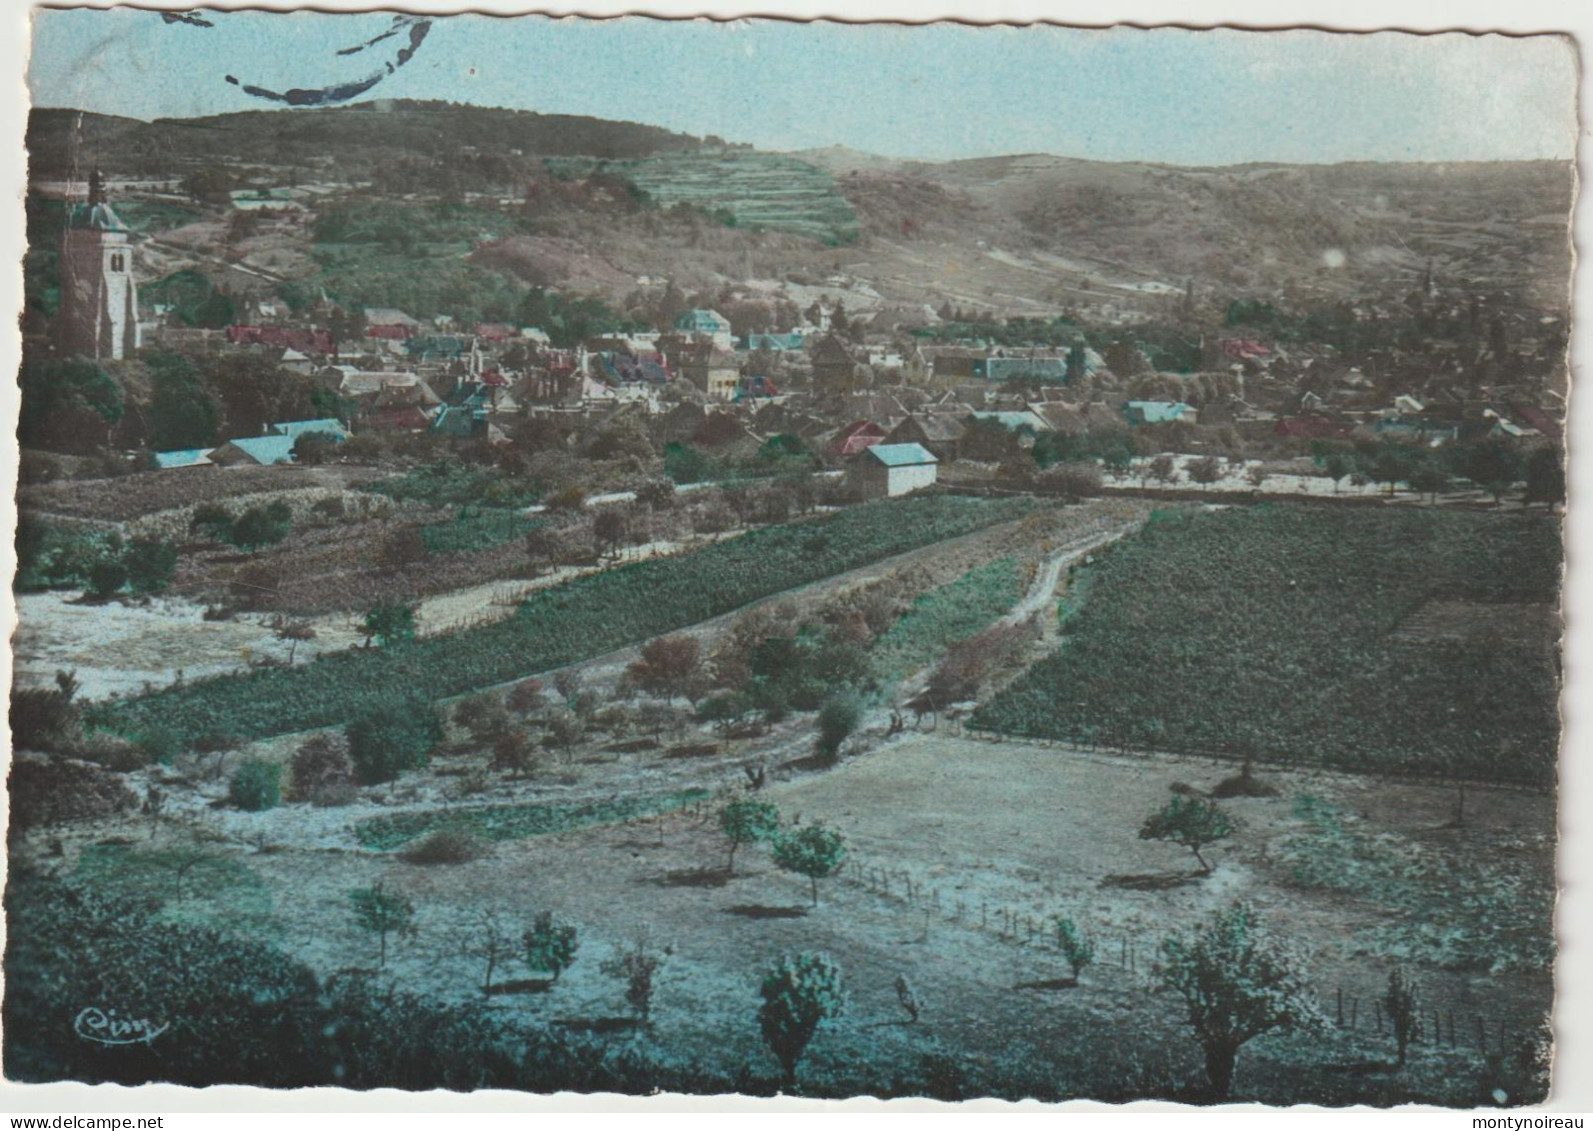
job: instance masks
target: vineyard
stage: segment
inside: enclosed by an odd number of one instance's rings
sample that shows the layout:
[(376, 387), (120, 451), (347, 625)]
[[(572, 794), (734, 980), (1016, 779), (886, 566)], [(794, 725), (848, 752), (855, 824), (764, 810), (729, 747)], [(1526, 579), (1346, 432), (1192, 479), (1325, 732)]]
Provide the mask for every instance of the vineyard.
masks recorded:
[(1559, 526), (1543, 516), (1259, 507), (1200, 514), (1159, 514), (1140, 532), (1102, 556), (1090, 575), (1090, 598), (1065, 624), (1065, 645), (973, 716), (974, 725), (1012, 734), (1116, 746), (1207, 752), (1301, 765), (1495, 779), (1542, 785), (1554, 781), (1558, 739), (1558, 674), (1554, 632), (1493, 634), (1485, 642), (1447, 635), (1416, 642), (1400, 629), (1431, 603), (1474, 605), (1493, 619), (1514, 608), (1524, 624), (1545, 624), (1542, 609), (1556, 604), (1560, 565)]
[(752, 601), (1032, 512), (1041, 504), (1027, 498), (993, 502), (951, 497), (922, 497), (871, 503), (811, 521), (767, 527), (686, 554), (625, 565), (533, 593), (508, 619), (377, 649), (325, 655), (302, 667), (263, 669), (169, 688), (132, 699), (104, 702), (92, 711), (93, 723), (127, 735), (165, 727), (185, 740), (212, 733), (256, 738), (339, 724), (359, 714), (409, 697), (436, 700), (574, 663), (733, 611)]

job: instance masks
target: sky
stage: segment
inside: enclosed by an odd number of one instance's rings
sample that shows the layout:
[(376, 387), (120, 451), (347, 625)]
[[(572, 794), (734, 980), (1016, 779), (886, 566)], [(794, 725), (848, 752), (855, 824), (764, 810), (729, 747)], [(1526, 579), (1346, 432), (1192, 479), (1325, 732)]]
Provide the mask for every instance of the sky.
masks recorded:
[(1576, 136), (1576, 55), (1564, 37), (1449, 34), (1203, 31), (1176, 29), (855, 25), (758, 20), (731, 22), (470, 16), (434, 17), (416, 45), (412, 26), (357, 52), (338, 54), (393, 28), (391, 13), (205, 12), (208, 28), (126, 8), (36, 11), (29, 77), (33, 103), (153, 119), (283, 107), (250, 89), (279, 93), (381, 80), (355, 98), (435, 99), (635, 121), (780, 151), (839, 145), (893, 157), (942, 160), (1028, 152), (1192, 165), (1363, 160), (1466, 161), (1574, 157)]

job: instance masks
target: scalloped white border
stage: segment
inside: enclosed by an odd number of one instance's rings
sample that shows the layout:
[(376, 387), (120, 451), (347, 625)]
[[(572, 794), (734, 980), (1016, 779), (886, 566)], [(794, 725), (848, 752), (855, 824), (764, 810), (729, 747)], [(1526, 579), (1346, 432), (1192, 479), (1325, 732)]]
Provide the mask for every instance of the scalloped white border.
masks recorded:
[[(201, 1091), (161, 1085), (132, 1089), (72, 1084), (23, 1086), (0, 1080), (0, 1113), (167, 1113), (166, 1128), (259, 1125), (279, 1129), (290, 1112), (296, 1127), (436, 1128), (452, 1115), (525, 1129), (529, 1118), (488, 1113), (533, 1112), (537, 1122), (602, 1111), (610, 1118), (645, 1117), (652, 1128), (670, 1131), (709, 1112), (805, 1119), (951, 1112), (962, 1118), (1006, 1112), (1051, 1110), (1071, 1120), (1187, 1121), (1190, 1126), (1220, 1128), (1241, 1112), (1268, 1112), (1269, 1120), (1312, 1120), (1314, 1126), (1341, 1127), (1362, 1119), (1391, 1119), (1453, 1131), (1471, 1126), (1469, 1112), (1431, 1110), (1382, 1113), (1365, 1110), (1285, 1113), (1249, 1105), (1202, 1111), (1149, 1102), (1116, 1109), (1084, 1102), (1055, 1106), (984, 1101), (952, 1106), (921, 1101), (816, 1101), (678, 1097), (532, 1097), (511, 1093), (448, 1094), (292, 1092), (222, 1086)], [(426, 0), (378, 4), (346, 0), (252, 4), (213, 0), (208, 7), (309, 7), (336, 12), (396, 7), (409, 11), (671, 16), (833, 18), (851, 21), (960, 19), (975, 23), (1049, 21), (1092, 27), (1118, 23), (1266, 27), (1313, 26), (1333, 30), (1409, 29), (1571, 33), (1584, 59), (1593, 38), (1593, 5), (1583, 0), (1045, 0), (673, 0), (584, 0), (580, 3)], [(1591, 341), (1586, 319), (1593, 310), (1593, 280), (1580, 268), (1576, 274), (1572, 344), (1568, 547), (1561, 795), (1561, 898), (1557, 920), (1561, 943), (1557, 993), (1555, 1090), (1545, 1108), (1514, 1112), (1521, 1117), (1593, 1111), (1593, 838), (1593, 633), (1593, 473), (1593, 401), (1579, 393)], [(13, 327), (22, 305), (25, 83), (30, 8), (17, 0), (0, 0), (0, 73), (8, 76), (12, 96), (0, 98), (0, 119), (10, 143), (0, 157), (0, 199), (10, 202), (10, 219), (0, 230), (0, 322)], [(8, 529), (14, 522), (15, 444), (0, 444), (0, 512)], [(1593, 92), (1581, 83), (1578, 169), (1585, 186), (1593, 160), (1585, 142), (1593, 116)], [(13, 380), (0, 380), (0, 436), (14, 436), (18, 397)], [(19, 360), (19, 335), (0, 332), (0, 373), (15, 374)], [(1592, 207), (1581, 193), (1576, 214), (1576, 248), (1589, 247)], [(16, 624), (9, 585), (0, 587), (0, 623), (8, 639)], [(0, 575), (10, 578), (15, 567), (11, 538), (0, 539)], [(182, 10), (195, 4), (147, 0), (136, 6)], [(11, 656), (0, 648), (0, 671), (9, 683)], [(90, 0), (63, 6), (112, 7), (108, 0)]]

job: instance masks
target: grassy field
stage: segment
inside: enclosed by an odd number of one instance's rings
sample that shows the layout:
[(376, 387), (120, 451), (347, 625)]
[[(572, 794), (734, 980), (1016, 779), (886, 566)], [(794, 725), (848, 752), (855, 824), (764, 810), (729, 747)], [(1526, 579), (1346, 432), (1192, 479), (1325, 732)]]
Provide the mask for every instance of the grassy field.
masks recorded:
[[(1355, 769), (1448, 774), (1542, 783), (1553, 781), (1558, 741), (1556, 640), (1541, 612), (1556, 601), (1560, 561), (1559, 526), (1545, 515), (1258, 507), (1156, 519), (1102, 557), (1090, 576), (1089, 599), (1068, 619), (1064, 646), (976, 714), (975, 725), (1007, 733), (1118, 745), (1235, 754), (1251, 751), (1267, 760)], [(1445, 609), (1445, 631), (1416, 631), (1435, 603)], [(1540, 626), (1536, 632), (1499, 632), (1500, 609), (1507, 619)]]
[(690, 789), (652, 796), (633, 795), (602, 802), (529, 804), (463, 807), (373, 818), (360, 822), (354, 830), (362, 846), (383, 851), (399, 847), (427, 833), (440, 829), (471, 834), (487, 841), (511, 840), (660, 814), (707, 798), (707, 790)]
[(875, 641), (870, 655), (875, 673), (882, 680), (900, 679), (937, 658), (949, 643), (971, 636), (1011, 609), (1023, 594), (1023, 580), (1015, 557), (1003, 557), (976, 567), (954, 581), (920, 595), (895, 624)]

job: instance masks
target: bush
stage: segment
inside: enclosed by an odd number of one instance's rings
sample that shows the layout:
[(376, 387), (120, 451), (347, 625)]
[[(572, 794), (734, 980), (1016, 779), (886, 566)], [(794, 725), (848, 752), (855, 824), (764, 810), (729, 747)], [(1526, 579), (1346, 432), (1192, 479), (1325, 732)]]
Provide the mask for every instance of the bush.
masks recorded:
[(542, 682), (534, 677), (523, 680), (510, 689), (507, 696), (507, 704), (511, 710), (523, 715), (531, 713), (543, 706), (546, 699)]
[(281, 800), (280, 782), (282, 767), (278, 764), (256, 759), (247, 759), (234, 771), (229, 788), (229, 799), (236, 807), (249, 811), (264, 811), (275, 807)]
[(135, 538), (128, 544), (122, 559), (128, 574), (128, 583), (135, 593), (151, 593), (165, 590), (173, 579), (178, 558), (177, 547), (170, 542), (154, 538)]
[(818, 751), (822, 757), (832, 760), (838, 756), (841, 743), (856, 730), (863, 718), (863, 704), (860, 696), (848, 689), (837, 693), (826, 700), (820, 709), (818, 717)]
[(137, 738), (137, 744), (150, 762), (166, 765), (170, 765), (183, 748), (181, 737), (174, 729), (158, 722)]
[(318, 788), (310, 798), (312, 804), (318, 808), (342, 807), (351, 804), (358, 799), (358, 786), (352, 781), (324, 785)]
[(401, 858), (409, 863), (419, 865), (444, 864), (462, 864), (478, 859), (485, 853), (486, 847), (479, 839), (467, 833), (446, 829), (440, 829), (409, 846), (400, 853)]
[(140, 769), (149, 764), (150, 758), (143, 747), (119, 736), (103, 732), (93, 732), (70, 742), (62, 752), (103, 767), (114, 772), (125, 773)]
[(189, 526), (189, 532), (215, 542), (231, 542), (233, 519), (226, 507), (216, 503), (204, 503), (196, 507), (192, 515)]
[(12, 688), (9, 715), (13, 748), (50, 750), (68, 740), (77, 732), (79, 724), (78, 713), (72, 702), (79, 687), (73, 673), (58, 670), (54, 688)]
[(292, 794), (298, 800), (314, 800), (330, 788), (351, 785), (354, 775), (354, 765), (349, 753), (346, 738), (340, 734), (318, 734), (305, 741), (294, 754), (291, 764)]
[(93, 565), (89, 572), (89, 593), (97, 599), (106, 600), (121, 590), (128, 581), (129, 571), (120, 559), (105, 559)]
[(349, 724), (345, 731), (349, 754), (358, 780), (364, 786), (392, 781), (405, 772), (426, 765), (431, 751), (444, 736), (439, 714), (428, 704), (418, 700), (390, 705), (369, 712)]
[(11, 829), (14, 834), (33, 828), (70, 821), (101, 818), (137, 807), (138, 799), (115, 775), (100, 767), (59, 757), (46, 758), (17, 756), (13, 759), (8, 781), (11, 804)]

